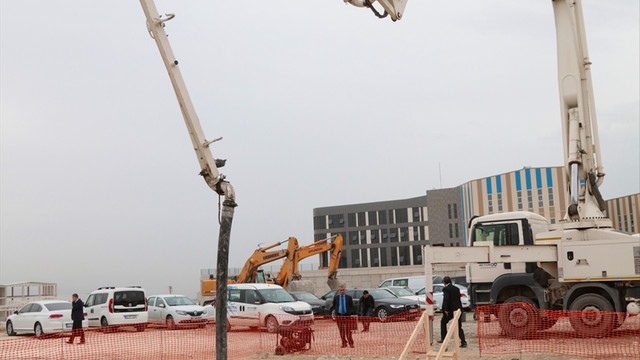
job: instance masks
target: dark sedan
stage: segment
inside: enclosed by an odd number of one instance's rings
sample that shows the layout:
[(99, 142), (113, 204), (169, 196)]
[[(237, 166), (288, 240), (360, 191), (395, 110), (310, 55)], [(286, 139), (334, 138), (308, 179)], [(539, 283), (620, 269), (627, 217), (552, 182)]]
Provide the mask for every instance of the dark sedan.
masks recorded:
[[(418, 318), (421, 314), (420, 308), (417, 302), (413, 300), (398, 297), (386, 288), (364, 288), (362, 289), (346, 289), (346, 294), (351, 296), (353, 299), (352, 315), (357, 314), (359, 300), (364, 290), (367, 290), (374, 299), (375, 308), (374, 315), (382, 321), (386, 321), (387, 317), (392, 315), (403, 314), (405, 318), (410, 319)], [(333, 307), (333, 297), (337, 294), (337, 290), (332, 290), (319, 298), (325, 301), (325, 310), (334, 320), (336, 311)]]
[(320, 299), (315, 295), (311, 293), (302, 291), (296, 292), (289, 292), (294, 298), (295, 300), (304, 302), (308, 303), (311, 307), (314, 315), (324, 315), (326, 314), (324, 309), (325, 301)]

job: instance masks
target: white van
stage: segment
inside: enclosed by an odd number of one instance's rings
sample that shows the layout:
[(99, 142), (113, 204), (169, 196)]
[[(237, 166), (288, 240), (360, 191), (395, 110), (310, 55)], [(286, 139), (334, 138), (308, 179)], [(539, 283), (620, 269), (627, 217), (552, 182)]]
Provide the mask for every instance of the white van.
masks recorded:
[[(389, 278), (383, 281), (378, 287), (399, 286), (408, 287), (414, 294), (421, 289), (425, 287), (425, 276), (408, 276), (404, 277)], [(432, 280), (433, 284), (442, 283), (443, 277), (439, 275), (433, 275)]]
[(91, 293), (84, 304), (87, 319), (89, 327), (102, 326), (104, 327), (117, 325), (120, 326), (125, 325), (134, 326), (137, 331), (143, 331), (146, 327), (148, 319), (148, 307), (145, 292), (141, 287), (137, 286), (131, 287), (101, 287)]
[(230, 284), (227, 288), (227, 311), (228, 329), (239, 326), (247, 326), (251, 328), (266, 328), (268, 332), (272, 333), (277, 331), (280, 325), (288, 325), (297, 320), (313, 322), (314, 318), (312, 308), (308, 303), (296, 300), (288, 292), (278, 285), (258, 283), (248, 283), (246, 284)]

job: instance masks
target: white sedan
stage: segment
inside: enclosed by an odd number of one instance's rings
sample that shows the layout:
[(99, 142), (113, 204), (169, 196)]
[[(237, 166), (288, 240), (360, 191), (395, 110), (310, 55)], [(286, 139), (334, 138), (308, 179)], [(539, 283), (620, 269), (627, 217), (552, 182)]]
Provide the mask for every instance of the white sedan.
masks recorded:
[[(7, 334), (12, 336), (19, 332), (25, 332), (34, 333), (37, 338), (47, 334), (65, 331), (71, 331), (73, 323), (71, 316), (71, 312), (72, 306), (71, 302), (59, 300), (44, 300), (29, 303), (7, 318), (5, 325)], [(87, 327), (89, 322), (85, 319), (82, 323), (83, 327)]]
[(213, 322), (215, 318), (214, 308), (210, 306), (204, 306), (197, 305), (194, 301), (183, 295), (171, 295), (157, 295), (148, 297), (148, 318), (150, 322), (163, 323), (172, 329), (179, 325), (204, 326), (209, 322)]

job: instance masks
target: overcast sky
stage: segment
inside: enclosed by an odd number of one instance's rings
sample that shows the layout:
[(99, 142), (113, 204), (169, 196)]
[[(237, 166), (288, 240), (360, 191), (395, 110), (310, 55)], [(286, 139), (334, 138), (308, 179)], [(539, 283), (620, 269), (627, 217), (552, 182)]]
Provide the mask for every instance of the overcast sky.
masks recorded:
[[(268, 245), (295, 235), (302, 245), (313, 242), (312, 209), (318, 207), (409, 198), (424, 195), (427, 189), (456, 186), (470, 180), (532, 166), (563, 166), (556, 63), (555, 29), (551, 1), (464, 0), (454, 1), (409, 0), (403, 20), (378, 19), (368, 10), (345, 5), (342, 0), (214, 1), (156, 0), (158, 12), (177, 14), (165, 27), (207, 138), (225, 137), (211, 147), (215, 157), (229, 159), (222, 171), (237, 191), (237, 203), (231, 236), (230, 265), (240, 267), (259, 243)], [(58, 283), (60, 297), (75, 292), (86, 295), (98, 286), (140, 284), (151, 294), (169, 290), (195, 297), (201, 268), (215, 267), (218, 232), (218, 196), (204, 184), (171, 84), (154, 41), (148, 35), (142, 9), (138, 1), (0, 1), (0, 101), (1, 129), (0, 283), (43, 281)], [(640, 4), (637, 0), (583, 1), (604, 167), (607, 174), (602, 190), (606, 199), (640, 192), (639, 18)]]

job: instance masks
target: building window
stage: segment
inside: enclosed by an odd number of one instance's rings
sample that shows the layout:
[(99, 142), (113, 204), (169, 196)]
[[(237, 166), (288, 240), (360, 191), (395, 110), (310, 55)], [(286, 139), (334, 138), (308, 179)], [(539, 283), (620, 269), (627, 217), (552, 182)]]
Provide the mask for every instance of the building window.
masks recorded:
[(339, 264), (339, 268), (347, 268), (347, 260), (345, 252), (343, 251), (340, 258)]
[(458, 238), (459, 238), (459, 227), (458, 223), (453, 224), (455, 225), (455, 237)]
[(551, 188), (548, 188), (548, 202), (550, 207), (553, 207), (554, 205), (554, 199), (553, 192), (553, 188), (549, 187)]
[(388, 266), (387, 253), (387, 248), (380, 248), (380, 265), (383, 266)]
[(452, 219), (452, 205), (450, 204), (448, 204), (448, 218), (451, 219)]
[[(379, 249), (377, 248), (372, 248), (368, 250), (370, 250), (371, 260), (371, 266), (374, 267), (378, 267), (380, 266), (379, 253)], [(365, 250), (367, 249), (362, 249)]]
[(397, 224), (402, 223), (408, 223), (408, 210), (407, 208), (404, 208), (400, 209), (396, 209), (395, 212), (395, 216), (396, 222)]
[(420, 240), (418, 227), (413, 227), (413, 240), (416, 241)]
[(358, 232), (356, 231), (352, 232), (349, 232), (348, 234), (349, 240), (349, 244), (358, 244)]
[(368, 267), (367, 250), (368, 249), (361, 249), (361, 267)]
[(375, 243), (379, 243), (379, 230), (370, 230), (371, 236), (370, 234), (371, 239), (371, 243), (373, 244)]
[(314, 228), (315, 230), (319, 230), (326, 229), (326, 216), (322, 215), (324, 216), (318, 216), (314, 217)]
[(398, 266), (398, 256), (397, 247), (392, 247), (391, 249), (390, 247), (391, 262), (391, 266)]
[(533, 209), (533, 199), (532, 192), (531, 190), (527, 190), (527, 195), (528, 207), (529, 209)]
[(386, 213), (385, 209), (380, 211), (378, 211), (379, 223), (380, 225), (384, 225), (387, 224)]
[(453, 213), (454, 219), (457, 219), (458, 218), (458, 214), (457, 203), (454, 203), (453, 206)]
[(389, 242), (388, 234), (388, 230), (387, 229), (383, 229), (381, 230), (382, 236), (382, 243), (386, 243)]
[(487, 196), (488, 202), (488, 211), (489, 213), (493, 213), (493, 198), (492, 194), (488, 194)]
[(402, 228), (400, 228), (400, 241), (409, 241), (408, 230), (408, 228), (404, 227)]
[(360, 267), (359, 249), (353, 249), (351, 252), (351, 258), (352, 266), (353, 268), (357, 268)]
[(624, 228), (622, 228), (626, 231), (629, 231), (628, 227), (627, 216), (625, 213), (624, 218)]
[(551, 224), (555, 224), (556, 223), (556, 219), (555, 218), (551, 218), (550, 221)]
[(517, 192), (517, 204), (518, 210), (523, 210), (522, 193), (519, 189)]
[(498, 208), (498, 212), (502, 212), (503, 211), (502, 194), (500, 193), (497, 194)]
[(413, 252), (413, 265), (421, 265), (422, 263), (422, 246), (418, 245), (414, 245), (412, 250)]
[(413, 207), (412, 212), (413, 210), (413, 222), (417, 222), (421, 221), (420, 214), (420, 208), (418, 207)]
[(367, 244), (366, 237), (366, 230), (362, 230), (361, 232), (360, 230), (360, 244), (365, 245), (363, 244)]
[(394, 220), (393, 210), (388, 210), (388, 218), (389, 224), (392, 224), (396, 223)]
[(364, 212), (360, 212), (357, 214), (358, 220), (358, 226), (361, 227), (366, 226), (365, 219), (365, 214)]
[(542, 208), (544, 207), (543, 200), (543, 193), (542, 189), (537, 189), (538, 197), (538, 208)]
[(349, 227), (356, 227), (356, 214), (354, 213), (350, 213), (348, 214), (347, 223)]
[(377, 225), (377, 212), (375, 211), (370, 211), (369, 210), (368, 215), (369, 226)]
[(331, 229), (344, 227), (344, 215), (342, 214), (338, 214), (336, 215), (329, 215), (329, 228)]
[(403, 246), (399, 248), (399, 264), (402, 265), (411, 265), (410, 248), (409, 246)]
[(453, 224), (449, 223), (449, 238), (453, 238)]
[(398, 242), (398, 238), (397, 234), (398, 232), (397, 228), (393, 228), (389, 230), (389, 234), (390, 242)]

